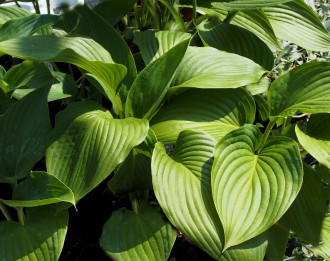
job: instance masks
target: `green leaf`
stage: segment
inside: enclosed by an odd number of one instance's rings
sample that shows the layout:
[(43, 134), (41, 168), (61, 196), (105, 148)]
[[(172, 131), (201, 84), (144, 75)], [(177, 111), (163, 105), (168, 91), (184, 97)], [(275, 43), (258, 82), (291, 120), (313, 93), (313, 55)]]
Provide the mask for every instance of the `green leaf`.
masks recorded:
[(246, 123), (253, 123), (255, 115), (255, 104), (252, 97), (243, 89), (240, 88), (236, 89), (204, 90), (196, 89), (189, 90), (176, 97), (167, 105), (165, 105), (153, 119), (150, 126), (156, 135), (158, 140), (164, 143), (169, 143), (174, 144), (180, 132), (189, 129), (205, 131), (218, 140), (230, 132), (242, 126)]
[(260, 66), (247, 58), (234, 54), (221, 51), (211, 47), (188, 47), (187, 51), (178, 68), (173, 80), (172, 85), (176, 87), (214, 88), (237, 88), (252, 83), (258, 82), (259, 80), (266, 71)]
[(191, 38), (191, 34), (177, 31), (158, 31), (151, 30), (147, 31), (143, 31), (136, 34), (133, 41), (137, 44), (142, 55), (144, 61), (146, 65), (153, 61), (157, 59), (161, 56), (180, 43)]
[(278, 5), (287, 2), (292, 1), (290, 0), (257, 0), (259, 1), (251, 0), (232, 0), (234, 1), (226, 2), (219, 2), (221, 3), (216, 2), (212, 3), (213, 6), (217, 8), (223, 9), (229, 11), (242, 11), (251, 9), (255, 9), (264, 8), (264, 7)]
[(152, 180), (155, 194), (160, 205), (165, 214), (172, 224), (199, 247), (205, 251), (214, 258), (218, 260), (221, 255), (222, 251), (223, 234), (222, 227), (214, 206), (211, 190), (211, 169), (213, 161), (213, 149), (215, 144), (215, 140), (205, 132), (195, 131), (182, 131), (179, 136), (172, 157), (168, 156), (162, 143), (157, 143), (154, 150), (151, 167), (152, 171)]
[(322, 228), (321, 234), (322, 242), (318, 245), (313, 247), (309, 247), (309, 249), (316, 253), (316, 254), (321, 256), (326, 259), (324, 260), (329, 260), (330, 258), (330, 216), (328, 216), (324, 218)]
[(97, 13), (110, 24), (114, 25), (118, 22), (133, 9), (133, 7), (137, 1), (135, 0), (120, 0), (122, 1), (114, 0), (105, 0), (107, 1), (102, 1), (93, 8), (93, 10)]
[(20, 17), (28, 16), (32, 14), (31, 13), (23, 8), (15, 7), (17, 6), (0, 6), (0, 27), (6, 22), (13, 19)]
[(277, 36), (281, 38), (289, 41), (309, 50), (318, 51), (323, 51), (328, 52), (330, 49), (330, 34), (325, 28), (315, 12), (302, 0), (294, 0), (296, 1), (291, 1), (284, 4), (263, 9), (268, 18)]
[(0, 41), (8, 40), (11, 39), (19, 37), (25, 37), (33, 34), (40, 30), (44, 27), (53, 23), (57, 18), (57, 16), (51, 15), (42, 15), (30, 14), (32, 15), (17, 18), (7, 21), (0, 29)]
[(0, 148), (0, 181), (12, 183), (27, 176), (30, 172), (35, 164), (37, 162), (42, 158), (44, 154), (49, 141), (48, 139), (51, 128), (48, 111), (47, 97), (49, 91), (49, 87), (41, 88), (29, 94), (9, 107), (4, 114), (0, 115), (0, 135), (1, 139)]
[(254, 98), (255, 102), (257, 106), (257, 111), (259, 116), (262, 122), (263, 121), (267, 121), (269, 118), (269, 106), (267, 102), (263, 97), (259, 95), (255, 95)]
[(245, 88), (251, 95), (255, 95), (267, 93), (270, 86), (270, 82), (268, 77), (266, 75), (262, 77), (258, 82), (247, 85)]
[(148, 121), (133, 118), (121, 119), (114, 119), (110, 113), (94, 102), (82, 102), (74, 104), (58, 114), (55, 125), (55, 134), (54, 141), (47, 150), (46, 155), (46, 164), (48, 172), (55, 176), (70, 188), (73, 192), (75, 196), (76, 202), (98, 185), (101, 182), (127, 157), (132, 148), (141, 143), (145, 138), (148, 132)]
[(185, 53), (190, 40), (185, 40), (156, 60), (148, 65), (138, 76), (134, 82), (128, 94), (125, 110), (126, 117), (133, 117), (150, 119), (158, 109), (158, 108), (166, 94), (173, 76)]
[(115, 260), (122, 261), (128, 260), (145, 261), (143, 260), (158, 261), (167, 261), (176, 238), (176, 235), (169, 223), (165, 221), (158, 209), (150, 206), (141, 206), (138, 214), (128, 210), (121, 210), (113, 212), (111, 217), (104, 226), (102, 235), (100, 241), (100, 246), (106, 253), (110, 257)]
[(213, 197), (218, 214), (224, 227), (225, 241), (225, 249), (239, 244), (260, 234), (265, 231), (279, 220), (287, 210), (297, 195), (301, 186), (303, 173), (299, 150), (297, 143), (286, 137), (275, 137), (271, 139), (262, 147), (262, 135), (258, 128), (253, 125), (245, 125), (245, 126), (233, 131), (220, 140), (215, 148), (214, 157), (214, 163), (212, 169), (212, 187)]
[(102, 87), (99, 91), (107, 97), (113, 104), (115, 113), (121, 114), (123, 110), (120, 98), (116, 93), (116, 89), (126, 74), (126, 68), (122, 65), (114, 63), (109, 53), (101, 46), (91, 39), (76, 37), (65, 37), (45, 36), (33, 36), (17, 38), (0, 42), (0, 52), (2, 52), (23, 59), (35, 61), (64, 62), (73, 64), (91, 73), (90, 75), (98, 81)]
[(291, 116), (297, 113), (330, 113), (330, 62), (310, 62), (297, 67), (296, 68), (277, 78), (272, 84), (268, 93), (268, 102), (270, 106), (270, 116)]
[(330, 114), (316, 114), (311, 116), (306, 126), (304, 128), (303, 124), (297, 124), (296, 128), (296, 132), (299, 142), (305, 150), (309, 153), (318, 161), (329, 168), (330, 168), (330, 136), (329, 132), (330, 124)]
[(202, 39), (207, 45), (218, 49), (224, 51), (237, 54), (243, 56), (252, 60), (260, 65), (264, 68), (268, 70), (272, 70), (274, 63), (274, 58), (272, 52), (267, 45), (256, 36), (248, 30), (238, 26), (221, 22), (215, 26), (211, 28), (212, 24), (213, 23), (207, 22), (199, 25), (199, 33)]
[(266, 254), (267, 260), (275, 261), (279, 260), (283, 260), (285, 256), (285, 252), (287, 247), (288, 240), (290, 229), (287, 228), (283, 226), (279, 223), (276, 223), (266, 231), (264, 233), (266, 236), (268, 241), (268, 245)]
[(322, 222), (328, 210), (328, 206), (327, 199), (324, 192), (324, 185), (317, 175), (316, 171), (306, 164), (304, 166), (304, 180), (300, 191), (297, 197), (291, 206), (281, 220), (280, 223), (284, 225), (289, 229), (294, 231), (299, 238), (311, 244), (316, 245), (320, 242), (320, 237), (322, 226)]
[(12, 200), (0, 200), (7, 205), (13, 207), (33, 207), (45, 205), (62, 202), (68, 202), (75, 206), (74, 196), (72, 192), (68, 187), (55, 177), (45, 172), (31, 172), (31, 174), (24, 180), (18, 184), (15, 188), (13, 192)]
[(56, 261), (58, 260), (63, 247), (68, 225), (68, 215), (67, 210), (60, 211), (53, 206), (29, 208), (26, 211), (26, 219), (24, 225), (13, 221), (4, 221), (0, 222), (0, 255), (3, 260), (16, 260), (39, 261)]

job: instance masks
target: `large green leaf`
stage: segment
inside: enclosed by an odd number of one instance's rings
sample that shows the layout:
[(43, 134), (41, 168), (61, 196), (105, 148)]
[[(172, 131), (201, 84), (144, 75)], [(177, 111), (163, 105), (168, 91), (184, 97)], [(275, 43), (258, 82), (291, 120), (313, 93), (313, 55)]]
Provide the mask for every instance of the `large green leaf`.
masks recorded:
[(243, 242), (258, 235), (266, 230), (280, 219), (294, 200), (301, 186), (303, 173), (299, 150), (297, 143), (286, 137), (275, 137), (271, 139), (262, 147), (263, 140), (262, 135), (258, 128), (253, 125), (245, 125), (245, 126), (233, 131), (220, 140), (215, 148), (214, 157), (214, 163), (212, 169), (212, 187), (213, 197), (218, 214), (224, 227), (225, 241), (225, 249)]
[(173, 76), (185, 53), (190, 40), (185, 40), (156, 60), (148, 65), (138, 76), (135, 80), (128, 94), (125, 110), (125, 116), (130, 117), (145, 118), (150, 119), (158, 109), (159, 105), (162, 103), (163, 99), (166, 94)]
[(224, 51), (237, 54), (243, 56), (252, 60), (260, 65), (264, 68), (268, 70), (272, 70), (274, 63), (274, 58), (272, 52), (267, 45), (256, 36), (248, 30), (238, 26), (221, 22), (214, 26), (213, 27), (211, 22), (207, 22), (199, 25), (199, 34), (201, 35), (202, 39), (207, 45), (218, 49)]
[(304, 48), (315, 51), (324, 51), (326, 52), (330, 50), (330, 35), (323, 25), (314, 11), (302, 0), (294, 0), (278, 6), (270, 7), (263, 9), (272, 25), (277, 36), (283, 39), (285, 39)]
[(263, 8), (269, 6), (274, 6), (287, 2), (292, 1), (290, 0), (257, 0), (259, 1), (251, 0), (232, 0), (234, 1), (226, 2), (219, 2), (221, 3), (216, 2), (212, 3), (213, 6), (217, 8), (223, 9), (229, 11), (242, 11), (252, 9), (256, 9)]
[(31, 35), (35, 33), (39, 30), (48, 25), (52, 24), (56, 20), (57, 16), (49, 15), (41, 15), (31, 14), (31, 15), (18, 18), (7, 21), (0, 29), (0, 41), (8, 40), (11, 39), (19, 37), (23, 37)]
[(320, 244), (313, 247), (309, 247), (312, 251), (321, 256), (326, 260), (329, 260), (330, 258), (330, 217), (328, 214), (328, 216), (324, 218), (322, 228), (321, 235), (322, 241)]
[(328, 205), (327, 198), (324, 192), (324, 185), (317, 175), (316, 171), (307, 165), (304, 165), (304, 179), (302, 187), (296, 199), (281, 220), (280, 223), (289, 228), (287, 229), (293, 230), (298, 237), (311, 244), (316, 245), (320, 242), (320, 237), (322, 225), (322, 222), (328, 210)]
[(51, 127), (48, 111), (47, 97), (49, 91), (49, 87), (41, 88), (31, 93), (19, 101), (11, 105), (4, 114), (0, 115), (0, 135), (1, 139), (0, 148), (0, 181), (14, 183), (17, 179), (21, 179), (25, 177), (29, 174), (33, 167), (43, 156), (49, 141), (48, 138)]
[(287, 228), (279, 223), (276, 223), (266, 231), (264, 233), (266, 236), (268, 241), (268, 245), (266, 253), (267, 260), (276, 261), (281, 260), (285, 257), (285, 253), (287, 246), (290, 229)]
[(251, 83), (258, 82), (262, 75), (266, 73), (265, 69), (251, 60), (238, 55), (221, 51), (211, 47), (188, 47), (187, 51), (177, 71), (173, 80), (172, 85), (178, 87), (214, 88), (237, 88)]
[(58, 260), (63, 247), (68, 225), (68, 215), (67, 210), (60, 211), (54, 206), (49, 206), (43, 207), (30, 208), (26, 210), (26, 217), (24, 225), (13, 221), (4, 221), (0, 222), (0, 255), (2, 260), (47, 261), (56, 261)]
[(0, 52), (8, 54), (23, 59), (37, 61), (64, 62), (71, 63), (91, 73), (91, 76), (95, 78), (103, 88), (99, 90), (113, 103), (114, 110), (117, 114), (121, 114), (123, 110), (120, 98), (116, 93), (116, 89), (126, 74), (126, 68), (122, 65), (114, 63), (109, 53), (101, 46), (91, 39), (76, 37), (35, 36), (31, 36), (27, 37), (22, 37), (0, 42)]
[(160, 31), (148, 30), (150, 31), (145, 31), (137, 33), (134, 38), (134, 41), (138, 46), (144, 61), (146, 65), (157, 59), (175, 46), (183, 41), (191, 38), (191, 34), (177, 31)]
[(330, 127), (330, 114), (316, 114), (311, 116), (308, 122), (307, 126), (300, 124), (296, 125), (296, 132), (299, 142), (304, 148), (307, 152), (311, 154), (314, 158), (324, 165), (330, 168), (330, 135), (329, 131)]
[(282, 75), (275, 80), (271, 86), (268, 95), (268, 102), (270, 106), (270, 116), (292, 116), (298, 112), (305, 113), (330, 113), (330, 62), (310, 62), (297, 67), (287, 73)]
[(82, 102), (74, 104), (64, 111), (60, 113), (56, 120), (55, 129), (55, 140), (47, 150), (46, 157), (46, 163), (48, 172), (55, 176), (65, 184), (73, 191), (76, 201), (80, 199), (95, 187), (102, 181), (126, 158), (133, 147), (141, 143), (145, 138), (148, 132), (148, 121), (133, 118), (121, 119), (114, 119), (110, 113), (95, 103), (91, 102)]
[(216, 142), (211, 136), (204, 132), (196, 131), (183, 131), (178, 138), (172, 157), (168, 156), (162, 143), (156, 144), (152, 158), (152, 180), (155, 194), (161, 207), (171, 223), (198, 246), (214, 258), (219, 259), (222, 252), (223, 233), (221, 224), (215, 209), (211, 192), (211, 169), (213, 161), (213, 148)]
[(31, 13), (23, 8), (21, 8), (14, 6), (0, 6), (0, 27), (6, 22), (13, 19), (26, 16), (31, 15)]
[(128, 210), (123, 210), (115, 211), (104, 226), (102, 235), (100, 241), (100, 245), (107, 255), (115, 260), (122, 261), (130, 260), (143, 261), (147, 260), (154, 261), (167, 261), (176, 238), (176, 234), (169, 223), (165, 221), (158, 209), (146, 205), (139, 208), (138, 214)]
[(15, 188), (13, 192), (12, 200), (1, 200), (7, 205), (13, 207), (33, 207), (45, 205), (62, 202), (66, 202), (70, 203), (74, 205), (75, 203), (74, 196), (72, 192), (68, 187), (55, 177), (45, 172), (31, 172), (31, 174), (23, 181), (18, 184)]
[(189, 129), (206, 131), (218, 140), (231, 131), (238, 128), (246, 123), (253, 123), (255, 115), (255, 104), (252, 97), (243, 89), (239, 88), (237, 89), (205, 90), (196, 89), (190, 90), (174, 98), (169, 104), (164, 106), (154, 118), (151, 124), (151, 128), (155, 133), (158, 140), (164, 143), (175, 143), (178, 136), (181, 131)]

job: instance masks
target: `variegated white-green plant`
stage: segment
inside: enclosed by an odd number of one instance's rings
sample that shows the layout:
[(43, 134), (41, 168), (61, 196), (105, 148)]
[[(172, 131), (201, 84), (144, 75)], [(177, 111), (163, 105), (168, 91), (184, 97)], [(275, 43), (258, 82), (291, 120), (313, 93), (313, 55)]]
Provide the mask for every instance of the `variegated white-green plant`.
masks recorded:
[[(283, 260), (290, 230), (307, 244), (309, 249), (326, 259), (330, 259), (329, 225), (330, 135), (330, 61), (304, 63), (272, 80), (271, 73), (274, 67), (274, 51), (282, 51), (278, 39), (284, 39), (312, 51), (330, 52), (330, 35), (311, 8), (302, 0), (288, 0), (180, 1), (160, 0), (148, 5), (143, 1), (103, 1), (94, 7), (80, 6), (59, 16), (32, 14), (18, 7), (0, 7), (0, 55), (7, 55), (21, 59), (20, 63), (8, 69), (0, 66), (0, 182), (10, 184), (13, 190), (11, 198), (0, 195), (0, 209), (4, 216), (0, 224), (0, 260), (59, 260), (68, 227), (68, 207), (76, 207), (77, 202), (113, 173), (108, 185), (112, 193), (128, 193), (133, 207), (115, 211), (104, 225), (99, 245), (109, 257), (115, 260), (168, 260), (178, 231), (216, 260)], [(133, 53), (119, 30), (123, 26), (142, 26), (134, 30), (134, 42), (139, 51)], [(66, 108), (56, 114), (55, 123), (50, 122), (48, 102), (65, 100)], [(58, 62), (79, 68), (81, 79), (74, 79), (69, 73), (58, 68)], [(183, 19), (179, 12), (183, 8), (191, 8), (192, 20)], [(158, 30), (143, 30), (149, 17), (160, 19), (151, 24)], [(44, 158), (46, 169), (37, 171), (33, 166)], [(155, 195), (158, 206), (149, 203), (149, 194)], [(307, 154), (313, 157), (313, 163), (303, 162)], [(136, 19), (126, 15), (132, 8)], [(165, 145), (174, 145), (174, 151), (169, 151)], [(107, 100), (110, 106), (103, 106), (101, 100)]]

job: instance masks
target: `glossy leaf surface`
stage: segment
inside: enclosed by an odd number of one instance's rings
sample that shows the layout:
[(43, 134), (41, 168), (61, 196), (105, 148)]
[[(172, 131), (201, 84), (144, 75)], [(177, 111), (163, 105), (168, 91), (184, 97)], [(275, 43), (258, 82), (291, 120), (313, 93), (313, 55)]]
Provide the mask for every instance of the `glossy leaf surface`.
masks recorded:
[(82, 102), (74, 104), (64, 111), (60, 113), (56, 121), (55, 128), (55, 140), (48, 149), (46, 155), (46, 163), (48, 172), (55, 176), (70, 188), (73, 192), (77, 201), (98, 185), (102, 181), (127, 157), (132, 148), (141, 143), (145, 138), (148, 132), (148, 121), (133, 118), (119, 119), (114, 119), (110, 113), (94, 102)]
[(214, 157), (214, 163), (212, 169), (212, 189), (214, 202), (218, 213), (224, 228), (225, 240), (225, 249), (243, 242), (258, 235), (266, 230), (279, 220), (289, 207), (298, 193), (302, 183), (302, 164), (298, 147), (294, 141), (285, 137), (275, 137), (271, 139), (262, 147), (262, 135), (258, 128), (252, 125), (246, 125), (228, 134), (219, 142), (215, 148)]
[(119, 210), (114, 212), (111, 217), (104, 226), (102, 235), (100, 241), (100, 245), (107, 255), (115, 260), (122, 261), (128, 260), (145, 261), (143, 260), (158, 261), (167, 261), (176, 238), (176, 234), (169, 223), (165, 221), (158, 209), (150, 206), (141, 206), (137, 214), (128, 210)]
[(68, 215), (67, 210), (61, 211), (52, 206), (31, 208), (26, 210), (26, 219), (24, 225), (13, 221), (4, 221), (0, 222), (0, 255), (3, 260), (15, 260), (38, 261), (56, 261), (58, 260), (63, 247), (68, 225)]
[(303, 113), (330, 113), (330, 62), (312, 62), (301, 65), (277, 78), (271, 86), (268, 95), (268, 102), (270, 106), (270, 116), (292, 116), (298, 112)]
[(158, 140), (164, 143), (175, 143), (178, 136), (181, 131), (190, 129), (206, 131), (218, 140), (231, 131), (238, 128), (246, 123), (253, 123), (255, 114), (255, 105), (252, 97), (247, 92), (240, 88), (232, 90), (227, 89), (215, 90), (202, 90), (196, 89), (185, 92), (175, 98), (167, 105), (160, 110), (151, 123), (151, 128), (155, 133)]

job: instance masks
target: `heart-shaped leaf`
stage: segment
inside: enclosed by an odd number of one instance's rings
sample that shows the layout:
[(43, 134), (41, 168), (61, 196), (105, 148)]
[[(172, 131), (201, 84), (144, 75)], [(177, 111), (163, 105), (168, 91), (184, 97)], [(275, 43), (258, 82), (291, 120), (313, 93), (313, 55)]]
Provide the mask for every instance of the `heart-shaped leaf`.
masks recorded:
[(304, 148), (307, 152), (311, 154), (315, 159), (330, 169), (330, 135), (329, 131), (330, 125), (330, 114), (315, 114), (310, 117), (306, 127), (303, 126), (303, 124), (297, 124), (295, 129), (299, 142)]
[(292, 1), (276, 6), (264, 8), (263, 10), (267, 16), (276, 34), (279, 38), (285, 39), (300, 46), (309, 50), (318, 51), (323, 51), (328, 52), (330, 49), (330, 34), (325, 28), (315, 12), (302, 0), (295, 0), (297, 1)]
[(139, 213), (135, 213), (131, 211), (125, 210), (115, 211), (104, 226), (102, 235), (100, 241), (100, 245), (107, 255), (115, 260), (131, 260), (142, 261), (146, 260), (155, 261), (167, 261), (176, 238), (176, 234), (169, 223), (165, 221), (159, 210), (153, 207), (144, 205), (139, 208)]
[(182, 131), (179, 136), (172, 157), (168, 156), (162, 143), (156, 143), (152, 159), (152, 180), (155, 194), (161, 207), (171, 223), (198, 246), (214, 258), (219, 259), (222, 252), (223, 233), (221, 224), (215, 209), (211, 192), (211, 169), (213, 161), (213, 148), (215, 144), (215, 140), (205, 132), (195, 131)]
[(155, 60), (167, 52), (175, 46), (183, 41), (191, 38), (191, 34), (175, 31), (158, 31), (151, 30), (147, 31), (138, 32), (135, 36), (134, 41), (138, 46), (144, 61), (146, 65)]
[(68, 225), (68, 215), (67, 210), (63, 210), (59, 211), (55, 206), (28, 208), (26, 211), (26, 217), (24, 225), (13, 221), (4, 221), (0, 222), (0, 255), (2, 260), (16, 260), (39, 261), (56, 261), (58, 260), (63, 247)]
[(298, 193), (302, 183), (302, 177), (303, 173), (299, 150), (297, 143), (286, 137), (275, 137), (271, 139), (262, 147), (263, 140), (262, 135), (258, 128), (253, 125), (245, 125), (245, 126), (233, 131), (220, 140), (215, 149), (214, 156), (214, 163), (212, 169), (212, 187), (213, 197), (218, 214), (224, 227), (225, 241), (225, 250), (229, 247), (234, 246), (258, 235), (266, 230), (281, 218), (293, 201)]
[(253, 123), (255, 114), (255, 104), (252, 97), (243, 89), (239, 88), (237, 89), (205, 90), (195, 89), (187, 91), (176, 97), (167, 105), (164, 106), (153, 119), (151, 126), (156, 135), (158, 140), (164, 143), (175, 143), (178, 136), (181, 131), (190, 129), (206, 131), (218, 140), (231, 131), (238, 128), (246, 123)]
[(252, 9), (258, 9), (263, 8), (268, 6), (272, 6), (280, 4), (287, 2), (292, 0), (257, 0), (259, 1), (251, 0), (232, 0), (234, 1), (226, 2), (219, 2), (221, 3), (216, 2), (212, 3), (213, 6), (222, 9), (229, 11), (242, 11)]
[(49, 91), (49, 87), (43, 87), (29, 94), (9, 107), (4, 114), (0, 115), (0, 135), (1, 139), (0, 148), (0, 181), (12, 183), (27, 176), (30, 172), (35, 164), (42, 158), (44, 154), (49, 141), (48, 140), (51, 127), (48, 110), (47, 98)]
[(74, 104), (64, 111), (60, 113), (56, 120), (55, 129), (55, 140), (47, 150), (46, 155), (46, 163), (48, 172), (55, 176), (70, 188), (73, 192), (77, 201), (98, 185), (102, 181), (127, 157), (132, 148), (141, 143), (147, 135), (148, 131), (148, 121), (133, 118), (119, 119), (114, 119), (110, 113), (94, 102), (82, 102)]
[(45, 205), (62, 202), (68, 202), (75, 206), (74, 196), (72, 192), (68, 187), (55, 177), (45, 172), (31, 172), (30, 176), (29, 176), (23, 181), (18, 184), (15, 188), (13, 192), (12, 200), (1, 200), (7, 205), (13, 207), (33, 207)]
[(298, 112), (305, 113), (330, 113), (330, 62), (311, 62), (299, 66), (276, 79), (271, 86), (268, 95), (268, 102), (270, 106), (270, 116), (292, 116)]
[(188, 47), (187, 51), (179, 67), (178, 68), (173, 80), (172, 85), (176, 87), (214, 88), (237, 88), (251, 83), (258, 82), (262, 75), (267, 72), (260, 66), (251, 60), (238, 55), (221, 51), (211, 47)]

